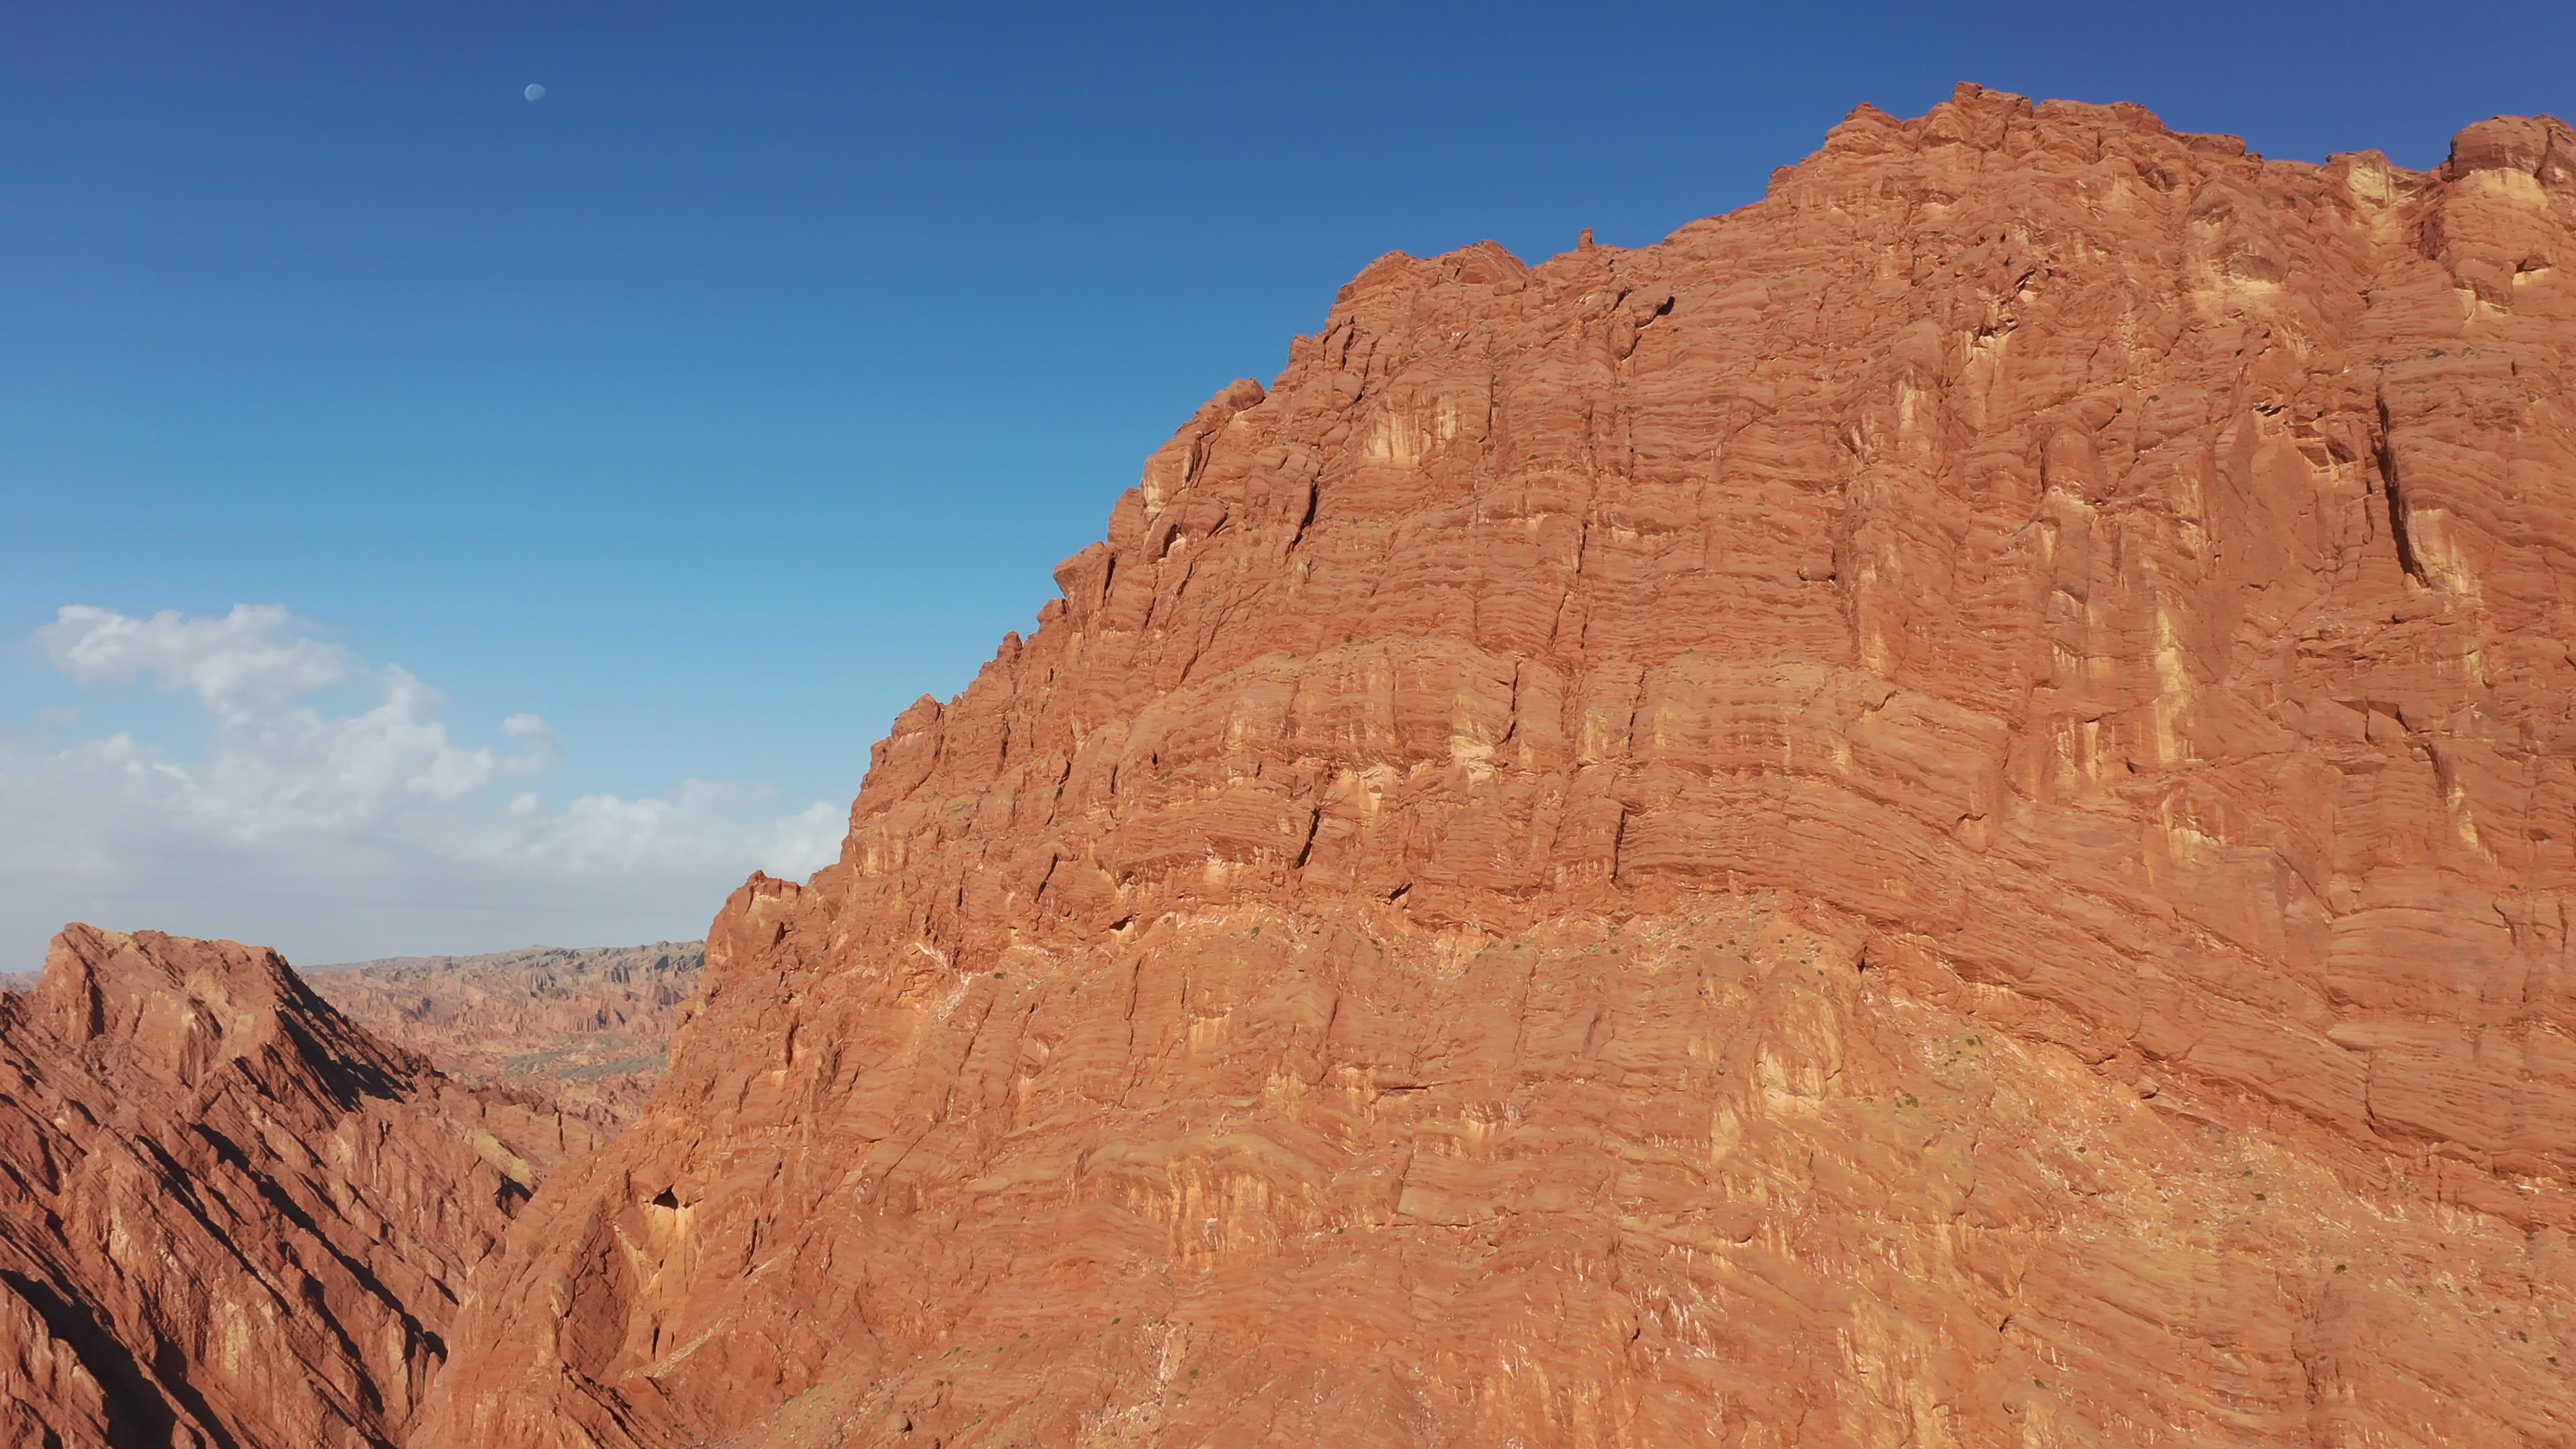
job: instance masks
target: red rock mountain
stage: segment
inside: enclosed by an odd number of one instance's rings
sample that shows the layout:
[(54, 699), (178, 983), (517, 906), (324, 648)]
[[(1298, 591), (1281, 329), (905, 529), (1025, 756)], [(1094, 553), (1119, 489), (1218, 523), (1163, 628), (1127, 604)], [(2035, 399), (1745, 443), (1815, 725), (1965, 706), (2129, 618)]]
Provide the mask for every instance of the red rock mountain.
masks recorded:
[(199, 1449), (334, 1449), (398, 1444), (436, 1367), (469, 1270), (492, 1249), (546, 1166), (596, 1144), (583, 1125), (506, 1094), (463, 1090), (413, 1055), (381, 1044), (314, 995), (274, 952), (144, 933), (130, 936), (74, 925), (58, 937), (33, 994), (0, 996), (0, 1445)]
[(661, 943), (652, 946), (572, 949), (540, 947), (475, 956), (412, 957), (312, 968), (308, 979), (316, 991), (379, 1038), (427, 1056), (445, 1073), (470, 1083), (504, 1085), (541, 1096), (612, 1131), (632, 1118), (662, 1074), (669, 1037), (696, 989), (704, 957), (703, 942)]
[(1587, 246), (1531, 268), (1494, 245), (1370, 265), (1272, 386), (1232, 385), (1157, 454), (1041, 615), (955, 701), (914, 706), (879, 746), (840, 861), (803, 886), (755, 876), (715, 922), (702, 998), (640, 1123), (545, 1189), (477, 1283), (416, 1443), (444, 1446), (1235, 1445), (2531, 1445), (2576, 1443), (2576, 852), (2576, 132), (2551, 119), (2482, 122), (2430, 173), (2364, 154), (2280, 164), (2127, 107), (2042, 103), (1967, 88), (1917, 121), (1861, 109), (1755, 204), (1639, 250)]
[[(2576, 552), (2576, 132), (2552, 119), (2482, 122), (2425, 174), (2365, 154), (2284, 165), (2146, 115), (1965, 89), (1918, 121), (1859, 111), (1756, 204), (1636, 251), (1586, 245), (1532, 269), (1495, 247), (1373, 264), (1272, 386), (1231, 386), (1156, 456), (1044, 612), (953, 702), (922, 701), (879, 746), (840, 861), (803, 886), (756, 876), (724, 906), (661, 1086), (613, 1144), (527, 1093), (464, 1085), (342, 1016), (268, 951), (73, 927), (31, 995), (0, 995), (0, 1444), (560, 1449), (910, 1445), (2562, 1445), (2576, 1440)], [(504, 1076), (581, 1025), (596, 973), (572, 966), (514, 1043), (497, 1002), (414, 998), (399, 969), (345, 996)]]

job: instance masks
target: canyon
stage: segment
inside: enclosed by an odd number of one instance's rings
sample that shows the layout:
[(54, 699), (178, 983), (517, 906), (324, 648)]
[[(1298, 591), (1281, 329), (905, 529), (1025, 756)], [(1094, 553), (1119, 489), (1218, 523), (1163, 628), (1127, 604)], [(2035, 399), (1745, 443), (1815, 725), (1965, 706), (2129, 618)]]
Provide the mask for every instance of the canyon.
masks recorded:
[(534, 948), (469, 956), (412, 957), (311, 968), (308, 984), (341, 1011), (382, 1039), (432, 1060), (447, 1074), (472, 1084), (514, 1088), (594, 1119), (605, 1131), (620, 1128), (634, 1116), (665, 1068), (667, 1044), (686, 1005), (694, 997), (705, 955), (702, 941), (621, 948)]
[[(1225, 387), (1153, 458), (1038, 616), (955, 699), (914, 704), (876, 746), (839, 860), (802, 883), (755, 875), (715, 915), (702, 963), (564, 959), (526, 1050), (504, 1005), (424, 999), (416, 962), (306, 986), (272, 952), (73, 927), (0, 1029), (0, 1424), (28, 1442), (631, 1449), (1057, 1445), (2538, 1445), (2576, 1442), (2576, 551), (2576, 130), (2541, 117), (2478, 122), (2427, 172), (2366, 152), (2280, 163), (2128, 107), (2032, 101), (1971, 86), (1911, 121), (1861, 107), (1753, 204), (1638, 249), (1583, 244), (1533, 267), (1494, 244), (1370, 264), (1273, 381)], [(635, 1081), (559, 1098), (596, 1067)]]

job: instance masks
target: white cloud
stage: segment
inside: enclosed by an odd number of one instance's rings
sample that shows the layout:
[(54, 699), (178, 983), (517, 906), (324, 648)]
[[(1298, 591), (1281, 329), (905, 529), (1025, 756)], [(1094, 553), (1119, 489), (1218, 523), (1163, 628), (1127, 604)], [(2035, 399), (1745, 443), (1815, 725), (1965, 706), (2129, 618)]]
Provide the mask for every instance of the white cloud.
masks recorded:
[(353, 667), (346, 650), (309, 636), (310, 626), (278, 605), (237, 605), (223, 618), (190, 618), (168, 609), (136, 620), (98, 607), (75, 605), (59, 609), (56, 622), (36, 630), (30, 641), (58, 670), (87, 683), (122, 683), (144, 672), (154, 675), (165, 689), (193, 688), (211, 713), (258, 709), (341, 682)]
[[(148, 677), (165, 690), (194, 692), (207, 722), (203, 747), (187, 755), (123, 732), (74, 739), (59, 713), (19, 736), (0, 731), (0, 970), (28, 962), (65, 918), (276, 943), (306, 962), (412, 952), (491, 949), (527, 943), (600, 944), (698, 934), (726, 893), (753, 867), (800, 877), (832, 859), (841, 836), (842, 812), (825, 802), (790, 811), (764, 786), (692, 781), (650, 797), (587, 796), (551, 811), (529, 787), (558, 761), (559, 743), (543, 719), (522, 712), (500, 721), (501, 748), (453, 739), (438, 694), (399, 666), (369, 667), (281, 607), (240, 605), (219, 619), (162, 612), (143, 620), (88, 606), (68, 606), (29, 640), (39, 655), (73, 680), (110, 687)], [(342, 686), (368, 691), (372, 705), (329, 713), (307, 697)]]

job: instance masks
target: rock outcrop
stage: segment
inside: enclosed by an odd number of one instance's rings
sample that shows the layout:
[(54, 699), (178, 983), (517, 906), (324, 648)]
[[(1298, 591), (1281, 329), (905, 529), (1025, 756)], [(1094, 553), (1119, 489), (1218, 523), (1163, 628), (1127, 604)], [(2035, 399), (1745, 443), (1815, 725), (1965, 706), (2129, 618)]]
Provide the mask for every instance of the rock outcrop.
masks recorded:
[(597, 1144), (591, 1129), (527, 1101), (446, 1081), (421, 1058), (379, 1042), (312, 993), (276, 953), (239, 945), (71, 926), (57, 938), (35, 991), (0, 997), (0, 1442), (12, 1445), (287, 1449), (398, 1444), (447, 1346), (444, 1340), (469, 1270), (491, 1250), (546, 1168)]
[(2576, 1438), (2576, 979), (2567, 920), (2576, 856), (2576, 135), (2556, 120), (2481, 123), (2429, 174), (2366, 153), (2285, 165), (2126, 107), (2043, 103), (1967, 88), (1917, 121), (1861, 109), (1756, 204), (1639, 250), (1588, 246), (1531, 268), (1495, 246), (1370, 265), (1272, 386), (1230, 386), (1155, 456), (1042, 614), (953, 702), (916, 705), (879, 746), (840, 861), (803, 886), (755, 876), (716, 920), (700, 1008), (639, 1124), (544, 1192), (478, 1289), (419, 1439), (444, 1446), (1016, 1444), (2553, 1444)]
[(695, 993), (705, 954), (702, 941), (621, 948), (534, 948), (475, 956), (415, 957), (311, 968), (307, 976), (315, 990), (378, 1037), (428, 1057), (446, 1074), (470, 1083), (503, 1085), (539, 1094), (613, 1132), (633, 1117), (663, 1072), (670, 1036)]

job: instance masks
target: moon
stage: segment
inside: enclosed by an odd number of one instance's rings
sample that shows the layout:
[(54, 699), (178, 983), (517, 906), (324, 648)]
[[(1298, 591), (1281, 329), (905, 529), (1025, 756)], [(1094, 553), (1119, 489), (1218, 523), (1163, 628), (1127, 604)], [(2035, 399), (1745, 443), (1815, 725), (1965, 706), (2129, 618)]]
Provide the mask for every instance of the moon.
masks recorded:
[(541, 101), (546, 96), (546, 86), (532, 83), (525, 87), (523, 93), (525, 99), (531, 102)]

